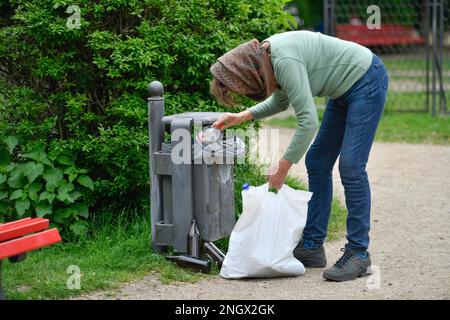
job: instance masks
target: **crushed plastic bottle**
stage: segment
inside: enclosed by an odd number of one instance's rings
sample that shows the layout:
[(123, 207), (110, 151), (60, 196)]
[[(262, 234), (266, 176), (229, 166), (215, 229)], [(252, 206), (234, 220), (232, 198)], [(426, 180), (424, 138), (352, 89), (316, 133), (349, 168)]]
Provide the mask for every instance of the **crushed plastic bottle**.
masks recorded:
[(196, 137), (197, 141), (198, 142), (204, 145), (209, 145), (214, 143), (220, 140), (222, 134), (221, 130), (215, 128), (209, 127), (207, 128), (202, 129), (204, 130), (199, 131)]

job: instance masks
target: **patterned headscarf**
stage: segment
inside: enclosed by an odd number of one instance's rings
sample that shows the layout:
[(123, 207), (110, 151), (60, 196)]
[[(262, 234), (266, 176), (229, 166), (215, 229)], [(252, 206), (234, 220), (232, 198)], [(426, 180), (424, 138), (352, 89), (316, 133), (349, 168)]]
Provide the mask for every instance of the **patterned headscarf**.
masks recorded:
[(260, 101), (270, 96), (277, 87), (277, 83), (274, 74), (269, 55), (261, 46), (257, 39), (252, 40), (240, 45), (218, 58), (216, 63), (209, 69), (215, 79), (232, 91), (239, 94), (244, 95), (255, 100)]

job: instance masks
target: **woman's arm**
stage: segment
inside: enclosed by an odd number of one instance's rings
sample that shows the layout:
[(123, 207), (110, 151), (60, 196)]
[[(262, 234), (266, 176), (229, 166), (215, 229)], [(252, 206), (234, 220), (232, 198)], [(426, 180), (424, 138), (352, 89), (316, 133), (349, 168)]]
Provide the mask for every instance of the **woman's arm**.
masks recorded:
[(316, 133), (319, 125), (316, 108), (309, 84), (308, 74), (305, 65), (299, 60), (288, 58), (284, 58), (275, 64), (274, 68), (279, 79), (279, 83), (283, 89), (295, 111), (296, 116), (298, 120), (298, 126), (292, 139), (285, 153), (283, 158), (293, 163), (297, 163), (305, 153)]
[(222, 130), (232, 126), (237, 125), (245, 121), (251, 120), (253, 119), (258, 120), (272, 115), (283, 111), (287, 109), (289, 105), (289, 100), (286, 94), (285, 94), (280, 90), (276, 90), (269, 98), (262, 102), (246, 110), (239, 113), (227, 113), (220, 117), (212, 126), (213, 127)]
[(289, 107), (289, 100), (287, 96), (283, 91), (279, 90), (275, 90), (271, 96), (262, 102), (248, 109), (253, 115), (253, 119), (257, 120), (268, 117), (275, 114), (279, 113), (285, 110)]
[(253, 119), (253, 115), (252, 114), (249, 110), (246, 110), (239, 113), (226, 113), (223, 115), (212, 124), (212, 127), (221, 130), (223, 130), (229, 127), (240, 124), (240, 123)]

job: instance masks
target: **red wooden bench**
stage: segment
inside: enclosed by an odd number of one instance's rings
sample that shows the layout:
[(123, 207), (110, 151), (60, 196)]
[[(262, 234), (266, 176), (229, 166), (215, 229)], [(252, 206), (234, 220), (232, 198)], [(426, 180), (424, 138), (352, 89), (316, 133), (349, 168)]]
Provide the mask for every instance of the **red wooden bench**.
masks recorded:
[(3, 259), (9, 258), (10, 262), (19, 262), (24, 260), (27, 252), (31, 251), (57, 243), (61, 241), (61, 238), (57, 229), (56, 228), (45, 230), (49, 228), (49, 220), (42, 218), (26, 218), (16, 221), (0, 224), (0, 301), (5, 299), (2, 286), (1, 271)]
[(382, 24), (381, 29), (370, 29), (365, 25), (358, 25), (342, 24), (336, 26), (336, 36), (341, 39), (355, 42), (364, 46), (381, 46), (404, 45), (419, 45), (425, 43), (425, 39), (411, 26), (392, 24)]

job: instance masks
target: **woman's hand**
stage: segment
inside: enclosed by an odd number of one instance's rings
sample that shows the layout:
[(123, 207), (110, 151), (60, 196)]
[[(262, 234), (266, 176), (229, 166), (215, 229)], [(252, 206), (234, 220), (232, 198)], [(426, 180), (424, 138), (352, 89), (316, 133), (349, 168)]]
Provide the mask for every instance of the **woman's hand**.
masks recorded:
[(251, 120), (253, 117), (250, 111), (247, 110), (239, 113), (226, 113), (220, 117), (217, 121), (212, 124), (212, 127), (221, 130), (223, 130), (227, 128), (232, 126), (237, 125), (247, 120)]
[(276, 188), (277, 190), (281, 189), (282, 185), (283, 185), (286, 178), (289, 170), (292, 165), (292, 163), (291, 162), (287, 160), (282, 158), (279, 162), (275, 164), (268, 170), (268, 174), (269, 188)]

